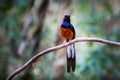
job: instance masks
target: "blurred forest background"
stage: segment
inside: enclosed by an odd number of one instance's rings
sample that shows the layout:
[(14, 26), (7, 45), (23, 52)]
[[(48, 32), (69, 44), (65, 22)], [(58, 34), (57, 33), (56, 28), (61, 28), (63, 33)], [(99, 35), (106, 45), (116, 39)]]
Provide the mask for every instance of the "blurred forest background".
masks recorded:
[[(115, 41), (120, 41), (120, 0), (0, 0), (0, 80), (5, 80), (8, 76), (10, 74), (16, 69), (22, 65), (30, 59), (34, 55), (38, 52), (53, 46), (63, 43), (64, 40), (61, 39), (59, 35), (59, 28), (62, 21), (64, 15), (71, 9), (71, 22), (74, 26), (76, 31), (76, 37), (98, 37), (104, 39)], [(30, 67), (25, 70), (15, 77), (14, 80), (120, 80), (120, 47), (112, 45), (108, 45), (99, 43), (89, 42), (82, 43), (76, 43), (76, 52), (77, 60), (76, 71), (74, 72), (67, 73), (66, 66), (66, 53), (65, 49), (61, 49), (50, 53), (41, 57), (36, 67)]]

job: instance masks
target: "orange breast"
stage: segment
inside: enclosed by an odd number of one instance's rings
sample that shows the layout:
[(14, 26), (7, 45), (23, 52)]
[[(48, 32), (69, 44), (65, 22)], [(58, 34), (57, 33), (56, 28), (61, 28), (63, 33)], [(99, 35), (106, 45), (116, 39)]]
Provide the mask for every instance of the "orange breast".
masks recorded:
[(61, 28), (60, 27), (61, 36), (66, 39), (69, 40), (71, 40), (73, 37), (73, 33), (71, 29)]

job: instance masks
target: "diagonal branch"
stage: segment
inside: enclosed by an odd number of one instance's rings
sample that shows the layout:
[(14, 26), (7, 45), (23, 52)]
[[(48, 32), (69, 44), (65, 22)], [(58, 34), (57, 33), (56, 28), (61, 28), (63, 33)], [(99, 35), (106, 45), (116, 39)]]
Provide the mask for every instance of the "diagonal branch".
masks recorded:
[(107, 40), (101, 39), (102, 38), (97, 38), (91, 37), (93, 38), (86, 37), (82, 38), (77, 38), (73, 40), (69, 41), (71, 42), (64, 43), (60, 45), (49, 48), (40, 52), (37, 52), (39, 53), (34, 56), (27, 62), (23, 65), (17, 69), (11, 74), (8, 76), (7, 80), (12, 80), (15, 76), (21, 72), (29, 66), (31, 66), (31, 65), (35, 60), (44, 55), (50, 52), (63, 48), (71, 44), (78, 42), (84, 42), (89, 41), (94, 42), (98, 42), (106, 44), (112, 44), (110, 45), (120, 46), (120, 42), (115, 42)]

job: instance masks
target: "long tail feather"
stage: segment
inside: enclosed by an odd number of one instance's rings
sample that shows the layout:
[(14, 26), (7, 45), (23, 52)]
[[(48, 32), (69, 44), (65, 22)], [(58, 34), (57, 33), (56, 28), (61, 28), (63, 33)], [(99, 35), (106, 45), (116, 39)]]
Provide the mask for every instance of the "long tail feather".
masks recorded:
[(76, 64), (76, 60), (75, 49), (75, 45), (73, 43), (71, 46), (70, 44), (67, 48), (67, 71), (69, 74), (71, 67), (73, 72), (74, 71), (75, 71)]
[(72, 71), (74, 72), (75, 71), (76, 63), (76, 59), (74, 57), (72, 60)]
[(67, 56), (67, 72), (69, 73), (70, 72), (71, 62), (69, 58)]

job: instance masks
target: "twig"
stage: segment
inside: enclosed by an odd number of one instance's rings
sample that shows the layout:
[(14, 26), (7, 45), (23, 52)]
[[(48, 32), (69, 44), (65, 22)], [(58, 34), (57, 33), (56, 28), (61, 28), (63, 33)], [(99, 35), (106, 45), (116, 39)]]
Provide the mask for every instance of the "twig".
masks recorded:
[(21, 72), (33, 63), (34, 61), (35, 60), (40, 57), (50, 52), (63, 48), (71, 44), (78, 42), (84, 42), (89, 41), (94, 42), (98, 42), (106, 44), (117, 45), (115, 46), (120, 46), (120, 42), (115, 42), (107, 40), (106, 40), (99, 38), (91, 38), (85, 37), (83, 38), (77, 38), (73, 40), (69, 41), (71, 42), (64, 43), (60, 45), (49, 48), (40, 52), (34, 56), (27, 62), (23, 65), (14, 71), (13, 73), (8, 76), (7, 80), (12, 80), (15, 76)]

